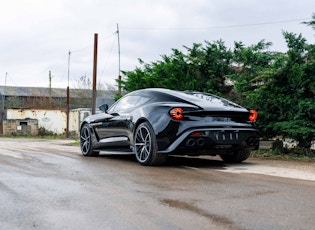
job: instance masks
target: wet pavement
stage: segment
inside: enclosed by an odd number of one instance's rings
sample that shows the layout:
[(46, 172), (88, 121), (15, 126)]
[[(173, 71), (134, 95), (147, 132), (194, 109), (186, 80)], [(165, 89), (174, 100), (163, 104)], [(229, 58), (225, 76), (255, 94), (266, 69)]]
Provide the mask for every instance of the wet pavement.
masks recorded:
[(259, 160), (251, 158), (241, 164), (228, 165), (217, 158), (209, 157), (192, 158), (186, 157), (170, 157), (166, 165), (159, 167), (144, 167), (137, 163), (133, 155), (123, 154), (111, 154), (104, 152), (97, 158), (87, 158), (82, 156), (78, 145), (72, 145), (72, 140), (44, 140), (0, 138), (0, 200), (1, 204), (0, 229), (234, 229), (313, 229), (315, 224), (314, 214), (315, 206), (315, 180), (314, 163), (299, 163)]

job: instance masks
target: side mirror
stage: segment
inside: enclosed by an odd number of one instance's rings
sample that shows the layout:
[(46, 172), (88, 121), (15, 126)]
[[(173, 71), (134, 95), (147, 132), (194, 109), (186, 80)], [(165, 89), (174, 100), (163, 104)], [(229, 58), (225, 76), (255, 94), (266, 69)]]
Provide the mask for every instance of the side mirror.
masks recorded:
[(100, 106), (99, 105), (99, 109), (104, 112), (107, 112), (108, 109), (108, 105), (106, 104), (104, 104)]

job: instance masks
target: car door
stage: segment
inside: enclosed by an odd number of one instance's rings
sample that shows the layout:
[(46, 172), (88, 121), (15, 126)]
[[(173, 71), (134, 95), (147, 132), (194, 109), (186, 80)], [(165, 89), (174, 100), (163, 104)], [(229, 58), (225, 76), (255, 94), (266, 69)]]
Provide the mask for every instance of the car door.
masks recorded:
[(111, 144), (115, 145), (119, 142), (120, 145), (123, 144), (129, 145), (129, 138), (132, 133), (132, 125), (133, 127), (131, 113), (136, 107), (137, 102), (140, 97), (138, 96), (131, 95), (123, 98), (114, 104), (106, 113), (106, 117), (95, 129), (99, 136), (101, 142), (107, 142), (109, 146)]

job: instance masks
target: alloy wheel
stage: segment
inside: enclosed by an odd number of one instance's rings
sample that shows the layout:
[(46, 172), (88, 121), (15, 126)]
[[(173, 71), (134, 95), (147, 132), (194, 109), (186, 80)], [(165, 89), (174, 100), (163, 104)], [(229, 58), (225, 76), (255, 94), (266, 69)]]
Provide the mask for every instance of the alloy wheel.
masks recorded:
[(150, 133), (147, 127), (146, 126), (142, 126), (138, 128), (137, 131), (135, 138), (135, 150), (136, 156), (139, 162), (142, 163), (147, 161), (152, 153), (152, 138)]
[(90, 154), (92, 145), (91, 137), (91, 133), (90, 128), (86, 125), (84, 125), (81, 130), (80, 135), (80, 143), (82, 154), (86, 156)]

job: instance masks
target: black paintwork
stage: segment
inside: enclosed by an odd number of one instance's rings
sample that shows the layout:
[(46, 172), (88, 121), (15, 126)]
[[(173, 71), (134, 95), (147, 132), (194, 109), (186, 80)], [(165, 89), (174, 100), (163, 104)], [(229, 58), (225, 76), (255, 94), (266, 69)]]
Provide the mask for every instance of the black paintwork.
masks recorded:
[[(236, 149), (257, 149), (259, 145), (259, 132), (254, 126), (254, 124), (248, 121), (249, 111), (241, 106), (222, 98), (213, 95), (197, 92), (187, 92), (156, 88), (135, 91), (126, 95), (114, 104), (105, 112), (89, 116), (83, 122), (81, 127), (88, 122), (93, 128), (93, 150), (104, 150), (123, 149), (132, 150), (134, 141), (133, 139), (135, 130), (140, 123), (147, 121), (152, 127), (156, 136), (158, 147), (158, 152), (168, 154), (187, 154), (198, 155), (202, 154), (213, 155)], [(184, 119), (178, 121), (171, 118), (169, 111), (176, 107), (180, 107), (184, 109)], [(190, 135), (197, 131), (201, 133), (196, 137)]]

